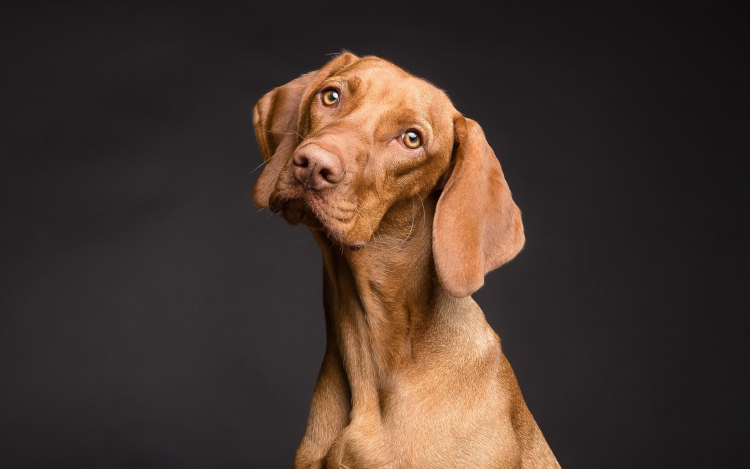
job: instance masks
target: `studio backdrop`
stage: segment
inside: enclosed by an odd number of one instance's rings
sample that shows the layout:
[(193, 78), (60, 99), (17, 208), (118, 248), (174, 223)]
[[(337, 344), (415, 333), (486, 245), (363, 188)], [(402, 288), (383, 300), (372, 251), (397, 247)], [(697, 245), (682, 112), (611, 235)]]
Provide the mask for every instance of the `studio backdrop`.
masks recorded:
[(475, 297), (501, 340), (529, 407), (562, 467), (742, 467), (748, 434), (747, 369), (748, 260), (745, 182), (748, 173), (747, 106), (748, 61), (743, 16), (714, 3), (670, 9), (652, 4), (532, 5), (522, 2), (477, 3), (265, 2), (228, 4), (101, 3), (87, 4), (13, 2), (3, 7), (0, 31), (0, 208), (0, 467), (19, 467), (289, 467), (302, 435), (325, 344), (321, 255), (309, 232), (253, 205), (252, 189), (263, 162), (253, 134), (252, 107), (266, 92), (320, 66), (341, 50), (383, 57), (445, 90), (458, 110), (481, 124), (523, 215), (527, 244), (517, 258), (489, 275)]

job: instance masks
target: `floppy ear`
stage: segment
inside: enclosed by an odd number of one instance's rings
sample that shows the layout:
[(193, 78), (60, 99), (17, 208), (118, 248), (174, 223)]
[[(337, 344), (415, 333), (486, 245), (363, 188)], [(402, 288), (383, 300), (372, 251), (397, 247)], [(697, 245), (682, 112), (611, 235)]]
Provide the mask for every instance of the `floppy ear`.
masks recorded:
[(266, 165), (256, 183), (253, 193), (254, 203), (261, 208), (268, 207), (269, 198), (275, 187), (279, 174), (301, 140), (298, 127), (301, 110), (307, 103), (318, 84), (342, 68), (358, 59), (354, 54), (344, 53), (329, 61), (321, 70), (308, 73), (280, 87), (276, 88), (263, 96), (253, 109), (253, 116), (256, 138)]
[(483, 285), (485, 274), (511, 260), (522, 248), (525, 240), (520, 211), (513, 201), (498, 160), (486, 140), (483, 131), (475, 121), (458, 116), (454, 120), (455, 144), (453, 170), (438, 201), (433, 226), (433, 253), (440, 282), (448, 293), (459, 298), (469, 296)]

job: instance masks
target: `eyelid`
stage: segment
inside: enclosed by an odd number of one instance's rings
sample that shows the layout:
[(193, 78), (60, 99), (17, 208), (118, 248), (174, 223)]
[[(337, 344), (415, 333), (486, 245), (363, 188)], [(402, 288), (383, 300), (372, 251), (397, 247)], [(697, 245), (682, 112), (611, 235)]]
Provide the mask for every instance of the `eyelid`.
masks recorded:
[(323, 84), (321, 88), (320, 89), (319, 94), (321, 94), (330, 89), (333, 89), (341, 93), (344, 88), (345, 88), (345, 84), (339, 81), (330, 81), (328, 82)]

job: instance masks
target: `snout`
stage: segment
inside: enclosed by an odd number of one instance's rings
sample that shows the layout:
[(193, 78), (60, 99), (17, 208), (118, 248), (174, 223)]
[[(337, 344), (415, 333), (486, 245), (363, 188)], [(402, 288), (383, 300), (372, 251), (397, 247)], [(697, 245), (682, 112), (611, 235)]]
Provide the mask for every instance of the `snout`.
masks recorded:
[(305, 188), (320, 191), (335, 187), (344, 178), (345, 172), (341, 159), (335, 154), (315, 144), (311, 143), (297, 150), (293, 158), (293, 172), (294, 176)]

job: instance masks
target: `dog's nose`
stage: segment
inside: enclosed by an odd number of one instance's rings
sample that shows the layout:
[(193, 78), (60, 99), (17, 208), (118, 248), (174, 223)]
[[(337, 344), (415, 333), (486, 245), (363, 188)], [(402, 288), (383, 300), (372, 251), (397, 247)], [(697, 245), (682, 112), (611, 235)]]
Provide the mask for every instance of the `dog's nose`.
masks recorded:
[(336, 186), (343, 178), (345, 172), (341, 160), (337, 155), (322, 148), (314, 144), (309, 144), (298, 150), (293, 157), (293, 172), (295, 177), (304, 187), (319, 191)]

